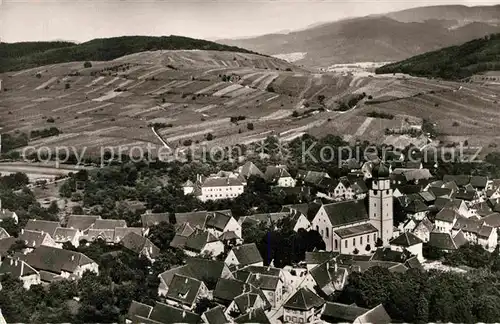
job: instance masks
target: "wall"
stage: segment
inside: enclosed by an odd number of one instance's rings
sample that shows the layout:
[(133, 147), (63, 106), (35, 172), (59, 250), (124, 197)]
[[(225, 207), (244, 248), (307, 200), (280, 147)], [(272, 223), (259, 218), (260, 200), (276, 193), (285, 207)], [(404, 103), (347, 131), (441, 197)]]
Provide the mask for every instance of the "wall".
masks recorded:
[(234, 186), (212, 187), (202, 187), (202, 194), (200, 198), (202, 201), (223, 199), (234, 198), (242, 194), (244, 186), (240, 185), (241, 186)]
[(279, 178), (277, 183), (278, 187), (295, 187), (296, 183), (296, 182), (293, 178), (289, 177), (281, 177), (283, 178)]
[[(354, 254), (354, 250), (358, 249), (358, 254), (362, 255), (371, 253), (371, 251), (376, 249), (375, 244), (378, 237), (378, 233), (374, 232), (376, 233), (372, 233), (346, 238), (347, 239), (342, 239), (335, 234), (335, 239), (338, 239), (339, 245), (339, 249), (337, 250), (334, 249), (333, 251), (337, 251), (343, 254)], [(369, 243), (371, 250), (366, 252), (366, 247)], [(347, 247), (345, 246), (347, 242)]]

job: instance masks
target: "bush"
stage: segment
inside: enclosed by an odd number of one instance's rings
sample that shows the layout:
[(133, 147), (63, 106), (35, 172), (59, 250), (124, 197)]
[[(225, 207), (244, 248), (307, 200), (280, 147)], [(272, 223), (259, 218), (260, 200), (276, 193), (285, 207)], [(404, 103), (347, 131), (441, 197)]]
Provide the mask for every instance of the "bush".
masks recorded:
[(299, 113), (297, 111), (293, 111), (292, 116), (293, 117), (299, 117)]
[(367, 244), (365, 248), (366, 251), (371, 251), (371, 245), (369, 244)]
[(366, 113), (366, 116), (374, 118), (388, 119), (390, 120), (394, 119), (394, 115), (386, 113), (378, 112), (374, 111)]
[(209, 133), (206, 135), (206, 140), (209, 141), (213, 140), (214, 138), (213, 134)]
[(188, 146), (192, 145), (192, 140), (188, 139), (189, 140), (185, 140), (183, 143), (184, 146)]
[(41, 78), (42, 76), (40, 72), (39, 72), (34, 75), (38, 78)]
[(85, 62), (84, 63), (84, 68), (91, 68), (92, 66), (91, 62), (87, 61)]
[(49, 123), (54, 123), (55, 122), (54, 118), (50, 117), (49, 118), (48, 117), (46, 121)]
[(231, 118), (230, 116), (230, 121), (233, 123), (238, 123), (236, 122), (241, 121), (246, 119), (246, 116), (232, 116)]
[(70, 89), (70, 84), (68, 83), (65, 84), (65, 89)]
[(247, 129), (251, 131), (252, 130), (254, 130), (254, 124), (252, 123), (248, 123), (247, 125)]
[(458, 122), (454, 121), (452, 125), (454, 127), (458, 127), (460, 124)]
[(270, 85), (265, 89), (269, 92), (273, 92), (274, 94), (275, 90), (271, 85)]

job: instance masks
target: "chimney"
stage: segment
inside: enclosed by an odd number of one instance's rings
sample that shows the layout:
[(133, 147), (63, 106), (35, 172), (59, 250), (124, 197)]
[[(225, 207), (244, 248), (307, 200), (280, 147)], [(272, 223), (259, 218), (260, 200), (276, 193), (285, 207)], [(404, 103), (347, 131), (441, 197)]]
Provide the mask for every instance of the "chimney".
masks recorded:
[(260, 273), (257, 273), (255, 276), (258, 281), (260, 278)]
[(185, 318), (186, 314), (185, 310), (184, 312), (183, 310), (182, 317), (183, 318)]
[(24, 229), (21, 229), (21, 234), (24, 234)]
[(71, 257), (71, 261), (74, 261), (75, 258), (73, 254)]
[(188, 278), (186, 276), (185, 280), (185, 284), (189, 283), (188, 282)]
[(10, 266), (14, 265), (13, 264), (13, 260), (14, 259), (10, 258)]
[(330, 266), (329, 262), (326, 262), (326, 270), (329, 271), (329, 266)]
[(338, 269), (337, 265), (337, 262), (335, 262), (334, 269), (334, 270), (336, 273)]

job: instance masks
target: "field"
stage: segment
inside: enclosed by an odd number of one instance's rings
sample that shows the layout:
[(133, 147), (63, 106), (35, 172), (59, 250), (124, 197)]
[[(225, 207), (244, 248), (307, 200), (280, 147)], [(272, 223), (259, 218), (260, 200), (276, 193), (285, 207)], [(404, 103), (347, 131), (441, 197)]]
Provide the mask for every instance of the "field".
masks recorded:
[[(375, 142), (413, 142), (419, 145), (426, 142), (421, 138), (402, 138), (385, 135), (386, 129), (397, 129), (411, 116), (432, 121), (445, 141), (469, 140), (491, 149), (500, 140), (500, 129), (496, 127), (500, 118), (499, 104), (500, 88), (492, 86), (484, 87), (479, 84), (467, 84), (389, 75), (373, 75), (345, 73), (314, 73), (279, 59), (244, 53), (186, 50), (145, 52), (129, 55), (112, 61), (92, 63), (92, 68), (83, 68), (83, 62), (65, 63), (1, 74), (2, 84), (0, 107), (0, 119), (3, 132), (23, 132), (28, 134), (32, 131), (55, 127), (62, 131), (61, 135), (30, 140), (29, 145), (35, 148), (45, 147), (52, 148), (63, 147), (88, 155), (98, 155), (111, 150), (136, 155), (151, 147), (181, 147), (188, 143), (204, 143), (209, 133), (213, 136), (210, 145), (229, 145), (254, 142), (274, 133), (287, 141), (307, 132), (317, 136), (329, 134), (340, 135), (351, 142), (357, 139)], [(348, 100), (352, 94), (363, 94), (367, 95), (355, 108), (345, 112), (336, 111), (340, 102)], [(372, 111), (389, 113), (395, 116), (393, 120), (367, 117)], [(154, 123), (163, 125), (154, 133), (151, 127)], [(244, 117), (233, 123), (231, 117)], [(299, 112), (299, 117), (292, 117), (294, 111)]]

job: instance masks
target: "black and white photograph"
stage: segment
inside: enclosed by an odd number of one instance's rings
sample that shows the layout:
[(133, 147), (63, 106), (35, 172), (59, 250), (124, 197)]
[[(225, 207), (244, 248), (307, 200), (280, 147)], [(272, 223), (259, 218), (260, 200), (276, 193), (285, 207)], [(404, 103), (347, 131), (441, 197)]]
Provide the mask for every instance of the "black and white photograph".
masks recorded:
[(500, 323), (500, 0), (0, 0), (0, 323), (225, 324), (350, 323), (357, 324), (426, 323)]

